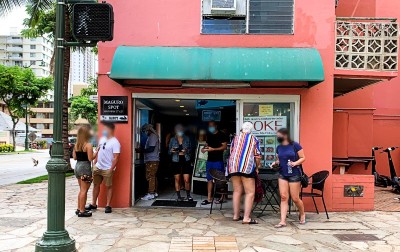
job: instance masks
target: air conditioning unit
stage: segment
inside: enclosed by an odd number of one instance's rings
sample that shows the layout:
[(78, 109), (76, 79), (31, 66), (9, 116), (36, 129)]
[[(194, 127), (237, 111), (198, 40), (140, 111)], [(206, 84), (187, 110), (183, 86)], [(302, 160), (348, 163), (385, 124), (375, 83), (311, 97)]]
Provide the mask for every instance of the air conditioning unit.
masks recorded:
[(226, 14), (235, 13), (236, 11), (236, 0), (211, 0), (211, 13), (214, 14)]

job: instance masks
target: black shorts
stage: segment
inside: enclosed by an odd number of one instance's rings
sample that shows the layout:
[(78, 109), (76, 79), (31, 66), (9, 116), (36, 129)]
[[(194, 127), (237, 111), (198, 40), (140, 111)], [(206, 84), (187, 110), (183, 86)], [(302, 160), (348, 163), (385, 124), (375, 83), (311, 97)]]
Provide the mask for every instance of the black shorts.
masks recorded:
[(181, 155), (180, 157), (179, 155), (179, 162), (173, 162), (173, 166), (172, 164), (173, 169), (173, 173), (174, 175), (187, 174), (192, 174), (192, 169), (190, 161), (186, 161), (185, 156)]
[(257, 176), (256, 172), (254, 172), (250, 174), (249, 174), (238, 172), (234, 173), (229, 174), (228, 178), (229, 177), (238, 176), (242, 177), (251, 178), (256, 178)]
[(279, 179), (285, 180), (289, 182), (290, 183), (302, 182), (301, 181), (301, 176), (299, 175), (287, 176), (279, 175)]

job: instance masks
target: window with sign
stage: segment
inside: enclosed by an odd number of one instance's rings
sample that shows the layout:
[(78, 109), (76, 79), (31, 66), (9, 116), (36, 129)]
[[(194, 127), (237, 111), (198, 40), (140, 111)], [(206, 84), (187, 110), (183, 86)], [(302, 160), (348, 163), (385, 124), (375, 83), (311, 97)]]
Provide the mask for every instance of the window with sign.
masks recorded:
[(288, 128), (293, 136), (294, 134), (294, 103), (244, 103), (243, 108), (243, 120), (244, 122), (248, 121), (253, 123), (254, 128), (253, 133), (258, 139), (260, 143), (260, 147), (262, 154), (262, 163), (264, 167), (268, 167), (275, 159), (277, 143), (276, 138), (276, 131), (282, 128)]

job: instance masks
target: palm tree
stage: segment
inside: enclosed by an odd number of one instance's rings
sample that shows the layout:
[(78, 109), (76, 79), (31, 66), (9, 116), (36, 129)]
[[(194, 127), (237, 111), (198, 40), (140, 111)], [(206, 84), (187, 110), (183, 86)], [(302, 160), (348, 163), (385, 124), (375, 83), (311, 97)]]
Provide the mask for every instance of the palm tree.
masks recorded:
[[(12, 11), (15, 7), (27, 5), (27, 13), (31, 16), (27, 19), (23, 21), (26, 28), (21, 33), (26, 37), (35, 37), (47, 35), (54, 38), (55, 30), (55, 0), (0, 0), (0, 14), (4, 14)], [(63, 96), (62, 103), (63, 101), (62, 134), (62, 140), (64, 144), (64, 158), (70, 168), (71, 168), (68, 141), (69, 132), (68, 127), (68, 87), (70, 68), (70, 48), (66, 47), (64, 51), (64, 75)], [(65, 27), (65, 37), (66, 41), (70, 41), (71, 37), (70, 20), (70, 10), (66, 8), (65, 20), (66, 18)], [(54, 52), (51, 61), (51, 72), (53, 72), (54, 66)]]

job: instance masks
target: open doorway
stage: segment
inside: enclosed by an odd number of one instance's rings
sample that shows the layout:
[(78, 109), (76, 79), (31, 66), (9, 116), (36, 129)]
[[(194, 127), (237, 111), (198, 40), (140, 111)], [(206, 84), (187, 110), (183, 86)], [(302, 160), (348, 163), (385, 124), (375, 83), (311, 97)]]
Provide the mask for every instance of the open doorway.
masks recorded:
[[(224, 133), (229, 143), (236, 132), (237, 118), (237, 105), (236, 100), (217, 100), (171, 99), (140, 98), (135, 100), (135, 115), (136, 119), (135, 130), (136, 147), (144, 147), (147, 136), (139, 131), (140, 127), (147, 123), (152, 124), (158, 134), (160, 142), (160, 163), (157, 176), (158, 180), (157, 186), (158, 196), (156, 199), (148, 200), (141, 200), (141, 197), (147, 193), (148, 186), (145, 175), (145, 168), (142, 154), (135, 154), (134, 185), (135, 206), (173, 206), (167, 204), (172, 204), (176, 205), (177, 194), (175, 188), (175, 183), (174, 172), (171, 155), (168, 153), (170, 140), (175, 137), (175, 126), (179, 124), (183, 125), (185, 134), (190, 139), (190, 162), (192, 174), (190, 181), (191, 185), (191, 195), (193, 198), (193, 203), (186, 201), (178, 206), (201, 207), (201, 202), (207, 198), (207, 187), (205, 169), (205, 161), (199, 150), (205, 142), (207, 131), (209, 121), (215, 121), (218, 125), (218, 130)], [(184, 189), (184, 185), (182, 182), (181, 191), (182, 196), (186, 196)], [(204, 206), (206, 209), (210, 206)]]

